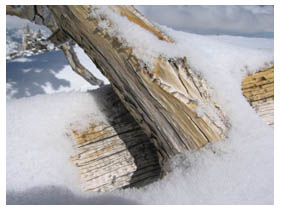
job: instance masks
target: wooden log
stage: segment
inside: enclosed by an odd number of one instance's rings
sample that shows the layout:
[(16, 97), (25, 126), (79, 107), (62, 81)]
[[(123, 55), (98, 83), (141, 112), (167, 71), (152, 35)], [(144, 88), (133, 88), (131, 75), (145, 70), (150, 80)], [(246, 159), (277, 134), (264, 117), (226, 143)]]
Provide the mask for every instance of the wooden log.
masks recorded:
[[(70, 158), (79, 171), (83, 185), (83, 189), (87, 191), (110, 191), (121, 188), (130, 187), (139, 187), (155, 181), (160, 177), (161, 171), (157, 154), (157, 150), (146, 135), (120, 101), (119, 97), (114, 93), (111, 87), (103, 87), (99, 102), (102, 107), (107, 117), (107, 121), (101, 121), (96, 124), (89, 124), (88, 128), (80, 132), (73, 127), (73, 133), (67, 135), (74, 137), (74, 146), (76, 153)], [(93, 85), (97, 84), (102, 85), (99, 81), (92, 77), (80, 63), (74, 51), (71, 46), (69, 37), (63, 31), (56, 27), (51, 14), (47, 12), (48, 8), (44, 6), (7, 6), (7, 13), (13, 15), (33, 21), (38, 24), (42, 24), (48, 26), (53, 33), (49, 38), (51, 42), (62, 49), (67, 59), (73, 70)], [(36, 14), (43, 18), (36, 18)], [(103, 93), (106, 88), (106, 94)]]
[(251, 75), (249, 75), (243, 79), (242, 84), (242, 90), (243, 94), (251, 105), (262, 119), (269, 125), (273, 127), (274, 127), (274, 66), (269, 68), (268, 68)]
[[(185, 58), (171, 58), (159, 57), (154, 59), (154, 67), (152, 68), (145, 64), (141, 57), (139, 57), (133, 53), (133, 47), (126, 43), (126, 37), (119, 38), (114, 35), (108, 33), (111, 26), (113, 20), (105, 14), (98, 15), (95, 17), (90, 17), (92, 10), (91, 6), (48, 6), (54, 17), (59, 28), (81, 46), (96, 65), (110, 81), (114, 90), (129, 111), (146, 133), (153, 141), (154, 145), (158, 148), (161, 165), (169, 158), (175, 154), (188, 150), (198, 149), (208, 143), (224, 138), (229, 127), (227, 120), (220, 106), (211, 98), (210, 89), (205, 80), (195, 73), (188, 65)], [(133, 7), (121, 6), (110, 6), (111, 12), (127, 18), (139, 27), (143, 28), (157, 37), (160, 41), (167, 42), (174, 42), (172, 40), (146, 19)], [(109, 24), (109, 29), (100, 28), (99, 23), (106, 20)], [(202, 110), (198, 115), (198, 109)]]
[(60, 47), (64, 54), (69, 64), (72, 68), (72, 70), (89, 82), (92, 85), (104, 86), (104, 82), (101, 80), (97, 78), (87, 69), (81, 64), (76, 53), (73, 48), (74, 43), (73, 45), (71, 42), (71, 41), (66, 44), (61, 45)]
[(78, 169), (83, 183), (84, 190), (89, 191), (97, 191), (104, 192), (126, 187), (139, 187), (157, 180), (160, 176), (161, 170), (157, 154), (157, 150), (121, 102), (110, 86), (106, 86), (102, 88), (100, 97), (104, 97), (99, 102), (99, 106), (103, 107), (103, 111), (106, 116), (106, 120), (90, 124), (87, 129), (80, 131), (73, 128), (74, 146), (77, 153), (70, 158)]
[[(140, 185), (157, 179), (160, 173), (165, 174), (164, 166), (167, 160), (174, 155), (183, 151), (197, 149), (208, 143), (224, 138), (230, 126), (222, 109), (212, 98), (211, 89), (203, 78), (190, 68), (186, 58), (176, 58), (158, 57), (154, 58), (152, 67), (146, 64), (140, 57), (133, 53), (134, 47), (129, 45), (126, 41), (126, 37), (120, 38), (109, 34), (107, 29), (98, 26), (104, 21), (108, 21), (110, 27), (112, 20), (105, 14), (99, 15), (95, 18), (91, 17), (92, 7), (86, 6), (41, 6), (50, 13), (55, 23), (55, 33), (50, 39), (55, 43), (61, 44), (70, 38), (80, 45), (100, 70), (110, 81), (114, 91), (119, 97), (133, 118), (128, 117), (128, 112), (117, 110), (112, 112), (109, 122), (99, 122), (90, 126), (84, 131), (73, 131), (76, 141), (76, 148), (77, 154), (71, 158), (78, 168), (84, 181), (84, 189), (92, 191), (110, 191), (122, 187)], [(173, 43), (172, 39), (165, 34), (131, 6), (109, 6), (112, 12), (125, 18), (157, 37), (162, 42)], [(43, 17), (42, 22), (47, 23), (45, 17), (37, 8), (33, 13)], [(120, 107), (110, 102), (117, 99), (108, 100), (109, 107)], [(143, 127), (144, 134), (138, 126)], [(80, 75), (85, 78), (84, 74)]]
[[(210, 96), (210, 89), (204, 80), (191, 69), (188, 65), (185, 58), (171, 58), (159, 57), (152, 61), (156, 64), (152, 68), (145, 64), (141, 58), (133, 54), (133, 46), (127, 45), (125, 36), (122, 41), (113, 35), (109, 35), (108, 30), (99, 27), (99, 23), (106, 20), (109, 24), (113, 21), (105, 14), (100, 15), (96, 18), (90, 17), (92, 10), (90, 6), (7, 6), (7, 12), (16, 15), (33, 20), (37, 23), (46, 25), (63, 37), (62, 41), (69, 37), (78, 43), (85, 51), (96, 65), (112, 83), (113, 88), (127, 108), (145, 131), (147, 135), (155, 139), (154, 144), (158, 147), (161, 152), (161, 159), (165, 160), (177, 153), (187, 150), (197, 149), (203, 146), (207, 143), (221, 139), (226, 135), (229, 126), (220, 106), (214, 102)], [(137, 26), (143, 28), (163, 42), (173, 43), (173, 40), (166, 35), (159, 29), (143, 16), (132, 6), (109, 6), (112, 12), (118, 15), (126, 18)], [(80, 74), (82, 77), (87, 78), (86, 74)], [(68, 59), (70, 63), (76, 59)], [(76, 72), (85, 72), (78, 69)], [(197, 113), (200, 108), (200, 114)], [(21, 12), (25, 12), (23, 16)], [(68, 55), (72, 53), (64, 53)], [(70, 58), (74, 56), (66, 56)]]

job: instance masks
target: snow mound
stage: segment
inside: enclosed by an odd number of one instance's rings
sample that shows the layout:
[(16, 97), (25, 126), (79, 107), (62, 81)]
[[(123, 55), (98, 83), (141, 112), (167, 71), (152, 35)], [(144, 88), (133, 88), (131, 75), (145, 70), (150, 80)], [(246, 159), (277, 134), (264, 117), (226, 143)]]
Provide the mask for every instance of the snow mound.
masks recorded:
[[(187, 61), (193, 70), (204, 77), (215, 91), (213, 97), (223, 108), (230, 120), (232, 126), (228, 137), (220, 142), (208, 145), (198, 151), (184, 153), (173, 158), (170, 164), (171, 172), (160, 181), (140, 189), (129, 189), (108, 193), (82, 193), (79, 188), (79, 182), (76, 170), (67, 159), (72, 153), (71, 143), (65, 135), (69, 122), (89, 123), (89, 116), (103, 117), (96, 102), (95, 93), (65, 93), (41, 96), (36, 96), (7, 102), (7, 187), (8, 203), (35, 202), (48, 203), (108, 203), (111, 197), (114, 203), (163, 204), (273, 204), (274, 190), (273, 167), (273, 129), (261, 120), (242, 95), (241, 90), (241, 81), (244, 76), (269, 66), (273, 65), (273, 40), (269, 39), (205, 36), (175, 31), (161, 25), (162, 30), (175, 40), (173, 44), (165, 42), (159, 40), (143, 29), (137, 26), (131, 26), (129, 21), (121, 16), (118, 20), (112, 15), (117, 35), (121, 39), (125, 37), (130, 46), (134, 46), (134, 53), (141, 56), (144, 61), (153, 65), (153, 58), (163, 55), (169, 57), (187, 57)], [(113, 14), (102, 9), (108, 16)], [(105, 22), (101, 27), (108, 27)], [(57, 195), (55, 198), (49, 194)]]
[(72, 143), (67, 135), (71, 123), (84, 127), (94, 120), (103, 120), (102, 107), (98, 107), (96, 102), (103, 94), (98, 94), (95, 92), (83, 93), (65, 93), (49, 95), (36, 96), (7, 102), (7, 203), (38, 204), (116, 204), (120, 203), (125, 204), (245, 204), (273, 204), (273, 129), (265, 124), (248, 107), (246, 115), (238, 115), (234, 121), (233, 126), (228, 138), (218, 143), (209, 145), (198, 151), (184, 153), (173, 158), (170, 164), (171, 172), (160, 181), (140, 189), (129, 189), (108, 193), (85, 193), (81, 191), (78, 172), (74, 165), (70, 162), (69, 157), (73, 154)]

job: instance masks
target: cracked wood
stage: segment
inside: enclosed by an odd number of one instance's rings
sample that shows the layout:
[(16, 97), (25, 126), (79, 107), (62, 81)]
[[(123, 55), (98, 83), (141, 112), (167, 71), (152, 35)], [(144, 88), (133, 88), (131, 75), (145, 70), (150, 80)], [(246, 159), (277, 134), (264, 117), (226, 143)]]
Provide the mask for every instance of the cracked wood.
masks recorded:
[[(213, 100), (210, 94), (211, 90), (205, 80), (201, 78), (187, 65), (186, 58), (160, 58), (155, 60), (156, 66), (154, 69), (149, 69), (143, 64), (141, 59), (132, 54), (132, 48), (129, 46), (124, 47), (120, 41), (115, 37), (108, 34), (106, 30), (101, 29), (98, 25), (101, 19), (90, 19), (89, 14), (91, 11), (89, 6), (49, 6), (60, 29), (79, 44), (89, 56), (96, 65), (110, 81), (114, 90), (126, 107), (134, 117), (141, 127), (145, 130), (146, 134), (152, 138), (155, 145), (159, 150), (162, 165), (169, 158), (175, 154), (188, 150), (197, 149), (205, 145), (206, 143), (216, 141), (223, 138), (227, 133), (229, 126), (227, 118), (223, 113), (222, 108), (217, 104)], [(148, 25), (147, 19), (142, 21), (142, 15), (136, 15), (140, 13), (131, 7), (121, 6), (123, 11), (127, 11), (131, 16), (137, 16), (133, 22), (146, 29), (143, 25)], [(157, 27), (150, 23), (148, 28), (154, 28), (154, 31), (160, 31)], [(119, 15), (128, 16), (126, 12), (119, 11)], [(203, 111), (199, 117), (197, 113), (199, 107)], [(111, 20), (105, 16), (104, 18), (110, 22)], [(115, 8), (111, 12), (118, 12)], [(132, 17), (127, 18), (132, 21)]]
[(248, 76), (243, 79), (242, 84), (242, 90), (243, 94), (251, 105), (262, 119), (269, 125), (273, 127), (274, 125), (274, 66), (269, 68), (268, 68), (254, 74)]
[(152, 182), (160, 178), (161, 169), (157, 155), (157, 150), (150, 140), (132, 117), (116, 95), (111, 87), (106, 86), (102, 88), (103, 90), (103, 99), (99, 101), (100, 107), (101, 105), (106, 116), (106, 120), (89, 124), (88, 128), (80, 130), (73, 129), (70, 135), (74, 137), (74, 146), (76, 153), (72, 155), (71, 159), (77, 168), (80, 174), (84, 191), (93, 191), (104, 192), (126, 187), (139, 187)]

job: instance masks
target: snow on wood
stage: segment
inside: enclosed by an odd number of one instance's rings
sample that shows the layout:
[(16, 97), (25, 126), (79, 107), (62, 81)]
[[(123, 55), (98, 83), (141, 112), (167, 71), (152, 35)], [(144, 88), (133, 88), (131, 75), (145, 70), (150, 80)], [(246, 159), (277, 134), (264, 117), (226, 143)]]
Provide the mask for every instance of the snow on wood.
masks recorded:
[(130, 6), (110, 5), (109, 8), (110, 8), (119, 13), (120, 13), (120, 15), (125, 17), (132, 22), (149, 31), (155, 35), (159, 40), (162, 40), (172, 43), (175, 42), (169, 37), (165, 34), (158, 28), (153, 24), (139, 12), (136, 10), (134, 6)]
[(243, 94), (251, 105), (265, 122), (273, 127), (274, 125), (274, 67), (271, 67), (259, 72), (248, 76), (243, 79), (242, 84), (242, 90)]
[[(191, 69), (186, 62), (186, 58), (168, 58), (164, 57), (152, 58), (153, 66), (146, 64), (141, 57), (133, 53), (134, 47), (126, 43), (126, 37), (121, 38), (109, 34), (109, 30), (99, 26), (107, 20), (109, 27), (113, 20), (105, 14), (100, 14), (97, 16), (91, 16), (93, 9), (89, 6), (49, 6), (59, 27), (82, 47), (96, 65), (110, 81), (114, 90), (118, 95), (126, 107), (145, 131), (148, 136), (152, 137), (154, 145), (160, 150), (161, 165), (169, 158), (178, 153), (187, 150), (197, 149), (208, 143), (221, 139), (226, 135), (228, 128), (227, 118), (224, 115), (221, 107), (213, 101), (207, 83)], [(124, 5), (123, 10), (129, 10), (130, 16), (137, 16), (138, 11), (131, 12), (132, 8), (128, 9)], [(145, 29), (146, 33), (151, 34), (151, 30), (148, 30), (140, 24), (134, 24), (135, 27)], [(113, 13), (118, 15), (115, 9), (108, 8)], [(199, 117), (197, 111), (200, 107), (202, 110)], [(157, 27), (150, 24), (149, 28), (153, 27), (157, 31)], [(139, 14), (136, 19), (143, 17)], [(145, 19), (142, 23), (149, 21)], [(122, 15), (127, 15), (123, 11)]]
[(86, 129), (78, 131), (74, 129), (72, 132), (75, 140), (75, 146), (76, 154), (71, 157), (71, 159), (78, 169), (80, 173), (84, 190), (89, 191), (97, 191), (99, 192), (110, 191), (124, 187), (141, 186), (156, 180), (160, 177), (160, 167), (155, 146), (151, 143), (149, 138), (145, 134), (129, 113), (111, 88), (107, 88), (104, 96), (106, 103), (102, 106), (105, 114), (108, 119), (92, 124)]
[[(203, 157), (205, 163), (205, 167), (200, 168), (202, 162), (195, 164), (200, 170), (194, 172), (193, 177), (188, 176), (195, 166), (190, 166), (180, 184), (174, 187), (182, 188), (181, 183), (186, 183), (186, 191), (190, 190), (189, 198), (193, 195), (202, 202), (202, 195), (216, 196), (206, 190), (206, 186), (212, 185), (211, 191), (217, 190), (228, 198), (221, 189), (236, 190), (236, 195), (241, 195), (251, 187), (257, 187), (257, 193), (261, 189), (260, 184), (261, 180), (265, 180), (269, 198), (264, 200), (271, 200), (272, 172), (271, 145), (268, 140), (272, 139), (272, 134), (269, 126), (261, 127), (257, 117), (247, 113), (248, 104), (244, 103), (240, 88), (240, 79), (238, 85), (234, 82), (247, 70), (240, 68), (250, 62), (250, 69), (254, 71), (264, 63), (264, 59), (271, 59), (271, 53), (266, 54), (241, 48), (233, 48), (207, 38), (197, 35), (182, 33), (182, 37), (186, 37), (184, 41), (190, 41), (183, 47), (190, 50), (184, 55), (179, 46), (180, 42), (174, 45), (172, 56), (167, 56), (166, 52), (160, 47), (158, 52), (154, 52), (147, 43), (159, 47), (164, 43), (172, 46), (173, 40), (159, 34), (164, 34), (155, 26), (149, 23), (132, 7), (117, 9), (113, 6), (106, 9), (109, 13), (102, 9), (95, 17), (92, 7), (84, 6), (50, 6), (61, 32), (75, 40), (85, 51), (96, 65), (112, 82), (113, 88), (129, 111), (146, 133), (157, 149), (153, 155), (157, 154), (161, 167), (174, 154), (188, 150), (198, 149), (208, 143), (225, 137), (229, 127), (228, 119), (222, 110), (227, 110), (227, 115), (231, 117), (232, 137), (227, 138), (229, 145), (237, 144), (231, 160), (221, 158), (224, 165), (221, 169), (221, 161), (216, 162), (220, 167), (210, 167), (214, 160), (200, 152), (196, 153)], [(129, 150), (121, 140), (126, 139), (130, 142), (130, 136), (136, 133), (131, 133), (124, 137), (112, 124), (102, 120), (81, 131), (74, 131), (77, 140), (76, 145), (76, 154), (72, 158), (81, 173), (87, 191), (108, 191), (129, 185), (132, 181), (132, 173), (136, 174), (137, 168), (131, 163), (133, 159)], [(123, 34), (117, 33), (113, 23), (119, 22), (119, 18), (115, 19), (109, 14), (113, 14), (123, 18), (127, 17), (135, 27), (128, 26), (129, 31), (121, 27), (117, 30), (123, 30)], [(124, 35), (131, 30), (135, 33), (138, 44), (133, 45), (134, 38), (128, 41), (128, 36)], [(142, 46), (137, 45), (147, 37), (141, 35), (152, 35), (155, 39), (144, 42)], [(120, 168), (108, 164), (111, 157), (120, 164)], [(220, 104), (216, 103), (213, 91), (220, 92)], [(197, 183), (203, 183), (200, 194), (193, 193), (198, 189)], [(212, 155), (220, 160), (220, 150), (215, 150)], [(131, 125), (121, 126), (125, 131), (136, 122)], [(188, 184), (186, 176), (195, 179)], [(211, 80), (215, 91), (207, 85)], [(250, 115), (249, 122), (245, 122), (244, 117)], [(227, 149), (228, 153), (233, 150), (222, 143)], [(265, 179), (260, 171), (267, 172)], [(250, 55), (245, 63), (245, 53)], [(263, 108), (263, 112), (271, 105), (269, 100), (269, 105)], [(264, 155), (256, 157), (257, 151)], [(136, 146), (137, 154), (142, 150)], [(154, 191), (163, 197), (159, 190)], [(103, 170), (91, 170), (99, 168), (100, 165)], [(196, 180), (201, 173), (201, 180)], [(253, 181), (252, 177), (260, 176)], [(220, 175), (226, 173), (221, 180)], [(247, 193), (252, 197), (255, 193)], [(148, 175), (154, 169), (149, 169)], [(256, 135), (249, 135), (252, 131)], [(143, 33), (138, 33), (141, 28)], [(252, 103), (260, 103), (259, 100)], [(181, 51), (178, 55), (176, 50)], [(253, 157), (248, 156), (253, 153)]]
[[(190, 51), (180, 56), (164, 56), (157, 58), (155, 64), (143, 72), (149, 82), (150, 75), (157, 74), (156, 81), (165, 90), (169, 91), (170, 86), (166, 85), (180, 78), (164, 71), (157, 71), (163, 63), (170, 62), (166, 66), (175, 63), (189, 63), (191, 69), (201, 73), (198, 77), (203, 87), (206, 82), (201, 77), (205, 78), (215, 90), (211, 96), (218, 94), (217, 98), (230, 118), (231, 128), (226, 140), (213, 144), (196, 151), (186, 152), (172, 158), (170, 173), (158, 181), (144, 188), (122, 190), (110, 193), (143, 204), (272, 204), (274, 200), (273, 129), (264, 123), (251, 108), (241, 93), (241, 82), (246, 73), (254, 73), (266, 62), (273, 61), (273, 52), (272, 48), (266, 53), (261, 49), (251, 51), (244, 48), (244, 44), (240, 43), (243, 49), (213, 41), (207, 37), (180, 32), (171, 31), (170, 35), (175, 39), (175, 44), (182, 36), (182, 41), (177, 43), (176, 49), (180, 50), (179, 45)], [(24, 203), (49, 204), (85, 204), (89, 202), (84, 197), (90, 198), (95, 203), (99, 194), (91, 192), (74, 194), (73, 188), (81, 185), (76, 179), (76, 172), (80, 171), (86, 187), (102, 191), (115, 189), (115, 185), (106, 183), (116, 183), (119, 187), (128, 186), (130, 175), (136, 168), (131, 163), (132, 157), (130, 152), (123, 152), (124, 145), (121, 141), (122, 132), (105, 120), (95, 103), (104, 99), (104, 95), (73, 93), (48, 96), (29, 97), (23, 100), (13, 100), (7, 103), (7, 204), (14, 204)], [(78, 171), (68, 159), (73, 152), (69, 140), (65, 134), (67, 125), (76, 120), (86, 126), (80, 129), (75, 125), (76, 151), (72, 159), (85, 166), (86, 170), (82, 171), (82, 165)], [(177, 100), (192, 104), (196, 107), (196, 113), (200, 117), (204, 116), (204, 111), (208, 106), (196, 106), (196, 102), (184, 97), (182, 86), (173, 86), (173, 95)], [(246, 43), (261, 43), (266, 39), (244, 38)], [(269, 110), (274, 100), (268, 100), (266, 105), (262, 109), (265, 114)], [(102, 161), (106, 160), (103, 155), (110, 154), (108, 159), (117, 165), (110, 166)], [(120, 175), (128, 169), (129, 173), (117, 182), (116, 173)], [(200, 87), (196, 79), (190, 81), (187, 85)], [(94, 140), (108, 135), (112, 141), (108, 143), (106, 139)], [(128, 157), (122, 162), (129, 167), (124, 168), (118, 158)], [(104, 170), (90, 170), (100, 164)], [(120, 134), (118, 138), (109, 136), (111, 132)], [(106, 197), (104, 204), (115, 199), (111, 197)], [(262, 104), (263, 100), (258, 100), (251, 104)], [(120, 150), (123, 155), (119, 157), (115, 152)], [(197, 97), (196, 90), (191, 95)], [(82, 154), (81, 148), (88, 150)], [(174, 57), (165, 61), (165, 57)], [(139, 170), (141, 176), (145, 170)], [(91, 177), (97, 182), (90, 182)], [(101, 159), (90, 159), (95, 156)], [(30, 62), (22, 58), (22, 62)], [(109, 196), (108, 192), (101, 196)], [(179, 68), (180, 76), (183, 70)], [(206, 93), (212, 90), (208, 87)], [(107, 102), (98, 108), (106, 106)], [(122, 129), (128, 128), (122, 124)], [(160, 74), (162, 81), (158, 80)], [(168, 99), (173, 98), (167, 94)], [(151, 172), (152, 168), (146, 167)], [(101, 187), (100, 183), (106, 184)]]

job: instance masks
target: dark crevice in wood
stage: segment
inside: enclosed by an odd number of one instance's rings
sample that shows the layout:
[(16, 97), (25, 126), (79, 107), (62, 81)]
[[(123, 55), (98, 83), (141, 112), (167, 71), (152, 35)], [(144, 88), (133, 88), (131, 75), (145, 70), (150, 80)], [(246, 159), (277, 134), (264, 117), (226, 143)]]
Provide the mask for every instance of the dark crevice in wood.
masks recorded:
[[(161, 113), (163, 117), (167, 122), (170, 126), (174, 132), (174, 133), (178, 138), (182, 144), (187, 150), (189, 149), (188, 145), (186, 145), (184, 141), (182, 139), (180, 135), (179, 135), (177, 130), (176, 129), (170, 122), (167, 118), (167, 116), (160, 111), (160, 113)], [(171, 150), (174, 154), (174, 155), (176, 154), (173, 150), (171, 146), (169, 144), (170, 141), (166, 141), (168, 146), (170, 146)]]
[[(129, 151), (129, 152), (134, 159), (134, 163), (137, 168), (133, 174), (129, 173), (122, 176), (131, 176), (130, 185), (122, 187), (134, 187), (143, 186), (159, 179), (162, 171), (159, 161), (158, 155), (159, 151), (154, 145), (151, 140), (151, 138), (147, 137), (131, 115), (127, 110), (122, 103), (118, 103), (118, 106), (114, 106), (112, 110), (112, 105), (119, 101), (120, 101), (119, 97), (115, 94), (110, 86), (104, 86), (103, 89), (106, 89), (106, 94), (107, 96), (105, 100), (98, 100), (98, 105), (103, 108), (107, 110), (105, 114), (110, 124), (107, 128), (113, 127), (116, 132), (116, 136), (121, 139), (126, 146), (126, 149), (114, 152), (114, 155), (116, 154), (120, 154), (125, 151)], [(105, 160), (113, 154), (108, 155), (98, 159), (93, 159), (82, 164), (84, 165), (92, 161)], [(100, 91), (100, 96), (104, 95), (104, 91)], [(99, 141), (104, 141), (113, 137), (109, 137)], [(99, 189), (92, 189), (91, 187), (90, 191), (96, 191)], [(94, 97), (99, 97), (99, 93), (94, 95)], [(131, 125), (135, 128), (132, 129), (128, 129)], [(108, 171), (106, 174), (110, 174), (112, 172)], [(98, 170), (96, 168), (92, 170)], [(101, 186), (102, 188), (107, 186)], [(121, 177), (116, 177), (117, 179)], [(124, 168), (127, 166), (123, 166)], [(96, 177), (92, 179), (94, 180)], [(98, 92), (99, 90), (95, 91)]]
[(115, 135), (110, 136), (97, 140), (93, 142), (87, 143), (89, 144), (84, 144), (78, 147), (78, 148), (91, 145), (92, 144), (94, 144), (105, 140), (110, 139), (116, 136), (120, 136), (124, 134), (130, 133), (134, 131), (138, 131), (140, 129), (138, 128), (134, 128), (136, 129), (129, 130), (115, 134)]
[(197, 125), (189, 114), (183, 110), (183, 111), (186, 115), (193, 123), (196, 127), (206, 139), (208, 143), (209, 141), (210, 143), (210, 141), (203, 131), (202, 131), (198, 125)]
[(34, 15), (33, 22), (35, 19), (37, 15), (42, 21), (43, 26), (44, 24), (44, 17), (39, 13), (36, 5), (34, 7)]

